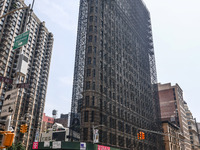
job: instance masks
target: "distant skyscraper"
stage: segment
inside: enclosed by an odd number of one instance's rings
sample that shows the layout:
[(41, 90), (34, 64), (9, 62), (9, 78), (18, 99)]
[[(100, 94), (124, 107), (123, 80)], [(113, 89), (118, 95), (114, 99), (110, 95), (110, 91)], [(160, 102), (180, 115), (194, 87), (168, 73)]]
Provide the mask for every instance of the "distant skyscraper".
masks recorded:
[[(52, 51), (53, 41), (53, 34), (49, 32), (45, 26), (45, 23), (40, 21), (37, 16), (33, 12), (31, 17), (31, 19), (29, 15), (29, 8), (17, 11), (13, 14), (9, 15), (6, 17), (0, 20), (0, 76), (9, 78), (13, 80), (13, 85), (4, 82), (0, 82), (0, 95), (1, 99), (0, 104), (1, 117), (6, 117), (5, 111), (1, 111), (6, 109), (4, 102), (5, 94), (10, 94), (6, 91), (10, 91), (12, 97), (15, 103), (11, 106), (15, 108), (12, 111), (12, 121), (10, 125), (14, 127), (15, 135), (15, 142), (22, 141), (27, 149), (29, 145), (33, 142), (35, 137), (35, 133), (39, 134), (41, 126), (43, 113), (44, 109), (48, 78), (50, 64)], [(23, 0), (0, 0), (0, 16), (9, 12), (14, 9), (15, 6), (19, 8), (22, 7), (27, 7)], [(26, 31), (29, 31), (29, 35), (28, 44), (19, 49), (13, 50), (13, 46), (16, 36)], [(24, 134), (19, 133), (19, 129), (24, 119), (28, 125), (28, 133)], [(30, 87), (26, 89), (22, 88), (16, 88), (16, 83), (28, 83)]]
[[(71, 126), (74, 126), (74, 118), (80, 118), (80, 125), (81, 141), (92, 142), (93, 136), (93, 125), (99, 128), (100, 144), (110, 146), (127, 149), (132, 148), (143, 150), (162, 150), (162, 137), (158, 134), (151, 133), (154, 131), (161, 131), (160, 113), (158, 96), (156, 83), (157, 79), (155, 62), (152, 35), (150, 16), (149, 12), (144, 4), (141, 0), (80, 0), (80, 4), (79, 19), (75, 63), (72, 102)], [(145, 132), (145, 140), (138, 140), (136, 134), (141, 131)]]
[(169, 83), (165, 84), (158, 84), (159, 96), (161, 113), (161, 117), (162, 121), (168, 121), (172, 123), (173, 123), (179, 127), (180, 127), (180, 136), (179, 134), (180, 142), (180, 146), (182, 150), (191, 150), (191, 146), (189, 136), (188, 124), (186, 116), (186, 111), (184, 105), (185, 103), (183, 97), (183, 92), (179, 85), (177, 84), (173, 86)]

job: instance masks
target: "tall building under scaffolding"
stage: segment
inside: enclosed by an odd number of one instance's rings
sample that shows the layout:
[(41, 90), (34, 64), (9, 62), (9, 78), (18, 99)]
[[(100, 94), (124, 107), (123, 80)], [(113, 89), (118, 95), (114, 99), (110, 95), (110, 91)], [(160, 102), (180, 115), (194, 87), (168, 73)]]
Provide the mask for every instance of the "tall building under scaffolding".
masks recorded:
[[(144, 3), (140, 0), (80, 0), (80, 4), (78, 28), (75, 63), (73, 87), (71, 112), (72, 110), (71, 121), (71, 128), (79, 127), (81, 141), (89, 142), (93, 142), (93, 125), (99, 130), (99, 144), (125, 149), (131, 148), (143, 150), (162, 150), (162, 136), (151, 131), (161, 132), (160, 109), (157, 88), (157, 79), (151, 26), (150, 15)], [(137, 133), (141, 131), (145, 132), (145, 140), (138, 140)], [(80, 121), (73, 121), (78, 119)]]

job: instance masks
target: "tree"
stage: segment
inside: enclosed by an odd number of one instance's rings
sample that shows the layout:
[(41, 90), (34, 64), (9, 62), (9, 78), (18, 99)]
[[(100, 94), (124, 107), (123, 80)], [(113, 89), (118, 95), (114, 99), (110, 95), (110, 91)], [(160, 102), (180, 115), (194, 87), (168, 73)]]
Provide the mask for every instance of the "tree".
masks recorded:
[(21, 144), (23, 143), (18, 142), (18, 143), (11, 145), (13, 146), (6, 149), (8, 150), (25, 150), (25, 147)]

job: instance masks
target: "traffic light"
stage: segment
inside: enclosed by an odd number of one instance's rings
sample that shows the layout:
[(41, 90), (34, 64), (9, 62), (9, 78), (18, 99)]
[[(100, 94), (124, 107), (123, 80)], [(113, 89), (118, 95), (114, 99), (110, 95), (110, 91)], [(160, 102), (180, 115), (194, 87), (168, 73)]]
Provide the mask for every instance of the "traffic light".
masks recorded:
[(142, 134), (141, 137), (142, 140), (146, 139), (145, 138), (145, 133), (144, 132), (140, 133)]
[(21, 124), (20, 131), (22, 133), (26, 133), (27, 132), (27, 128), (28, 128), (27, 124), (23, 124), (22, 126)]
[(13, 142), (14, 137), (14, 133), (8, 132), (6, 133), (4, 133), (2, 145), (6, 147), (11, 147)]
[(144, 140), (145, 138), (145, 133), (144, 132), (141, 132), (137, 133), (137, 135), (139, 140)]

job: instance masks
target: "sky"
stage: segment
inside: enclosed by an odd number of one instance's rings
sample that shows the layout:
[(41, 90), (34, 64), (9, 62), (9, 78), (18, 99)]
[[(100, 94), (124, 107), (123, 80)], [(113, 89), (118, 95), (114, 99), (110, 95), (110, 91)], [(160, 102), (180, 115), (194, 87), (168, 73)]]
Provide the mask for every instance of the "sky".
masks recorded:
[[(167, 83), (171, 82), (173, 86), (176, 82), (182, 89), (184, 93), (184, 99), (188, 104), (189, 108), (193, 114), (193, 115), (200, 123), (200, 113), (199, 109), (200, 105), (200, 100), (199, 96), (200, 88), (200, 44), (200, 10), (199, 8), (200, 4), (199, 0), (143, 0), (150, 12), (151, 16), (152, 27), (154, 43), (154, 48), (156, 59), (158, 82), (163, 83)], [(47, 92), (45, 107), (45, 112), (48, 116), (52, 116), (52, 110), (56, 109), (58, 112), (57, 118), (62, 113), (70, 113), (73, 79), (75, 52), (79, 5), (79, 0), (35, 0), (34, 11), (40, 20), (46, 22), (46, 26), (50, 32), (54, 33), (54, 44), (50, 70)], [(26, 4), (30, 4), (33, 0), (25, 0)]]

